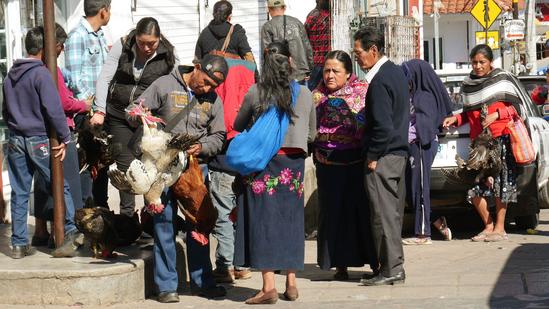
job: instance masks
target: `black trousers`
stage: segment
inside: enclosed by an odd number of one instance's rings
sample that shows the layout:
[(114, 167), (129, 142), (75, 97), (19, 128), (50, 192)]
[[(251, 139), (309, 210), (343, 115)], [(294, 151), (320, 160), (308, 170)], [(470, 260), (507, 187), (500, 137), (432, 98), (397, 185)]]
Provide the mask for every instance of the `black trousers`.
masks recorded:
[[(134, 134), (135, 129), (128, 124), (127, 120), (107, 114), (106, 120), (108, 124), (110, 132), (113, 136), (112, 141), (114, 143), (120, 143), (122, 146), (120, 153), (115, 159), (118, 169), (124, 172), (128, 169), (130, 164), (135, 158), (134, 156), (128, 147), (128, 142)], [(119, 191), (120, 201), (120, 213), (131, 217), (135, 210), (135, 195), (121, 191)]]
[(402, 229), (402, 221), (405, 203), (405, 177), (406, 157), (389, 154), (382, 157), (378, 160), (376, 169), (372, 172), (365, 166), (365, 184), (370, 204), (372, 230), (375, 249), (380, 263), (380, 270), (382, 275), (386, 277), (393, 276), (404, 270), (403, 268), (404, 258), (401, 235)]

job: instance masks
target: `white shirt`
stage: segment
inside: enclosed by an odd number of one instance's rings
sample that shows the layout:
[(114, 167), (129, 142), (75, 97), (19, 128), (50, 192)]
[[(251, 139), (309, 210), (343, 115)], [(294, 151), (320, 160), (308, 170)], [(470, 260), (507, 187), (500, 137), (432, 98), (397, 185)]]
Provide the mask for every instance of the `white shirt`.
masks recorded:
[(366, 80), (368, 84), (370, 84), (372, 80), (378, 72), (380, 68), (383, 64), (389, 60), (386, 56), (383, 56), (383, 57), (379, 59), (377, 63), (369, 70), (365, 77)]

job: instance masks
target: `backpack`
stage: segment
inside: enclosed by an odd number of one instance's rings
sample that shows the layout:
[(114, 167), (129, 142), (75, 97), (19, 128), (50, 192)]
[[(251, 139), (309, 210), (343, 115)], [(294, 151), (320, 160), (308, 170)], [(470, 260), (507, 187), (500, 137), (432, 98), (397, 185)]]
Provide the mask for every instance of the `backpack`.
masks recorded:
[[(290, 120), (287, 114), (279, 110), (272, 104), (256, 121), (249, 130), (246, 130), (234, 137), (228, 147), (226, 154), (226, 158), (227, 164), (242, 175), (247, 175), (264, 170), (267, 165), (280, 149), (284, 141)], [(292, 107), (294, 107), (301, 88), (297, 82), (291, 81), (290, 85), (292, 96)]]

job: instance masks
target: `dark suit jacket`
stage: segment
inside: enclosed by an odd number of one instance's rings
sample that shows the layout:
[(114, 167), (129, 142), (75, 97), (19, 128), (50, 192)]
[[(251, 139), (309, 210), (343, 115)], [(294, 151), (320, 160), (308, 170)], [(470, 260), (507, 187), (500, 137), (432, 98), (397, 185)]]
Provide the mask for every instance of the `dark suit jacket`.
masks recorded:
[(365, 156), (369, 160), (377, 161), (381, 157), (388, 154), (394, 154), (406, 157), (408, 153), (408, 135), (410, 115), (410, 105), (409, 88), (406, 76), (400, 67), (390, 61), (386, 61), (380, 68), (378, 72), (374, 77), (369, 85), (366, 100), (366, 107), (365, 111), (366, 123), (365, 134), (363, 140), (363, 148)]

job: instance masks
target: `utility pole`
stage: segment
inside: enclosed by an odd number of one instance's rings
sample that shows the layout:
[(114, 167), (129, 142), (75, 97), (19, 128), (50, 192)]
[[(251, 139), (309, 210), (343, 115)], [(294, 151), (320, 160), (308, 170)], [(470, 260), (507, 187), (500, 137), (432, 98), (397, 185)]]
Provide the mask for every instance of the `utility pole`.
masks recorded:
[(434, 69), (441, 69), (440, 64), (439, 66), (440, 60), (440, 52), (439, 31), (439, 17), (440, 19), (439, 9), (443, 7), (443, 5), (440, 0), (435, 0), (433, 4), (434, 18), (434, 48), (435, 50), (434, 55), (435, 53)]
[[(54, 204), (54, 236), (57, 249), (63, 244), (64, 238), (65, 206), (64, 203), (64, 182), (62, 166), (60, 158), (55, 158), (54, 154), (50, 152), (51, 160), (51, 188)], [(44, 34), (44, 41), (45, 63), (50, 72), (55, 85), (57, 85), (57, 64), (56, 45), (55, 28), (54, 5), (53, 0), (43, 0)], [(51, 148), (59, 145), (55, 130), (50, 126), (48, 133)]]
[(530, 73), (535, 72), (537, 69), (536, 46), (536, 35), (534, 19), (535, 19), (535, 0), (527, 0), (526, 15), (526, 37), (525, 35), (527, 45), (526, 52), (526, 60), (527, 64), (529, 64), (528, 68)]
[(489, 13), (488, 0), (483, 0), (484, 2), (484, 16), (485, 26), (484, 24), (485, 32), (485, 44), (488, 45), (488, 32), (489, 18)]

